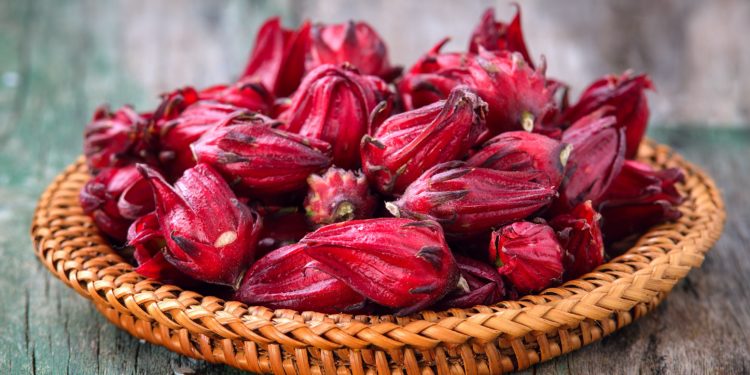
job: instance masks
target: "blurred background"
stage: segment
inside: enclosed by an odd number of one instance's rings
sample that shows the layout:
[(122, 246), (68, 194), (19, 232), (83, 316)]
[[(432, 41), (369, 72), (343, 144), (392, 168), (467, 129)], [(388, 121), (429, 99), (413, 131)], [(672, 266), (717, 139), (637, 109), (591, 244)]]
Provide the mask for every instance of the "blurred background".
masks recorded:
[[(231, 80), (240, 73), (261, 21), (272, 15), (280, 15), (286, 26), (296, 26), (304, 19), (333, 23), (359, 18), (372, 24), (388, 44), (393, 62), (407, 66), (446, 35), (453, 39), (445, 50), (465, 50), (471, 31), (485, 8), (495, 6), (498, 18), (509, 22), (516, 9), (507, 1), (470, 1), (454, 7), (451, 0), (423, 1), (349, 1), (343, 0), (225, 1), (56, 1), (52, 2), (2, 0), (0, 8), (0, 105), (14, 102), (12, 113), (0, 113), (0, 124), (6, 129), (26, 106), (75, 105), (81, 126), (95, 105), (104, 101), (117, 105), (129, 102), (139, 107), (155, 106), (157, 94), (187, 83), (202, 86)], [(667, 126), (686, 125), (742, 126), (750, 122), (750, 49), (744, 36), (750, 34), (750, 0), (665, 0), (597, 1), (593, 0), (553, 1), (529, 0), (521, 2), (524, 32), (532, 57), (547, 56), (548, 74), (571, 84), (574, 99), (589, 82), (605, 73), (620, 73), (627, 69), (651, 74), (658, 91), (651, 97), (653, 122)], [(44, 85), (49, 97), (32, 99), (25, 95), (32, 86)]]

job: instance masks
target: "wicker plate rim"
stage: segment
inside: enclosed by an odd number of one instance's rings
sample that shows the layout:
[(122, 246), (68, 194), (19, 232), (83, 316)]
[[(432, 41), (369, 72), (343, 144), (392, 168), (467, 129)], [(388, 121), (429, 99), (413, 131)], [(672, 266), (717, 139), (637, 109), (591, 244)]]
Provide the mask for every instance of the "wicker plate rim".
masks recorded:
[(31, 230), (35, 253), (50, 271), (82, 295), (93, 300), (99, 309), (107, 307), (146, 321), (160, 323), (171, 329), (185, 328), (191, 333), (232, 340), (248, 340), (263, 344), (276, 343), (296, 348), (309, 346), (325, 349), (362, 349), (371, 345), (387, 350), (406, 347), (428, 349), (441, 345), (463, 344), (469, 339), (490, 342), (500, 337), (517, 338), (534, 332), (549, 333), (576, 327), (584, 321), (605, 319), (614, 313), (633, 309), (638, 304), (659, 300), (692, 268), (700, 266), (704, 253), (712, 247), (722, 232), (725, 216), (723, 201), (711, 178), (666, 146), (646, 141), (638, 158), (660, 168), (676, 166), (684, 168), (687, 177), (682, 189), (689, 194), (680, 221), (656, 226), (643, 235), (633, 248), (581, 278), (516, 301), (505, 301), (493, 306), (482, 306), (471, 309), (453, 309), (442, 312), (424, 311), (403, 319), (390, 316), (357, 316), (269, 309), (203, 295), (147, 279), (135, 273), (97, 233), (92, 221), (83, 214), (77, 203), (78, 190), (86, 180), (83, 158), (79, 159), (56, 178), (42, 195), (35, 212)]

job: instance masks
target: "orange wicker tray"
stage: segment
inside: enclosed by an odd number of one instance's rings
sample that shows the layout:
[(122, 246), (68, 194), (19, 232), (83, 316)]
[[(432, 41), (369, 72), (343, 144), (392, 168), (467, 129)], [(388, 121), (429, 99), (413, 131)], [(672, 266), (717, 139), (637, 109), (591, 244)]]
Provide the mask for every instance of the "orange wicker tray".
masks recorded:
[(78, 201), (78, 192), (89, 177), (82, 158), (59, 175), (40, 198), (31, 229), (35, 251), (41, 261), (53, 274), (86, 298), (111, 322), (135, 336), (188, 356), (260, 373), (299, 374), (495, 374), (524, 368), (580, 348), (612, 333), (653, 309), (692, 268), (700, 266), (706, 253), (720, 236), (725, 218), (723, 202), (712, 179), (665, 146), (648, 142), (641, 147), (640, 159), (658, 168), (682, 167), (687, 179), (679, 188), (688, 197), (680, 209), (684, 213), (680, 221), (653, 227), (626, 253), (581, 278), (517, 301), (507, 301), (496, 305), (436, 312), (426, 311), (407, 317), (353, 315), (273, 310), (202, 295), (140, 276), (99, 235), (91, 219), (84, 215)]

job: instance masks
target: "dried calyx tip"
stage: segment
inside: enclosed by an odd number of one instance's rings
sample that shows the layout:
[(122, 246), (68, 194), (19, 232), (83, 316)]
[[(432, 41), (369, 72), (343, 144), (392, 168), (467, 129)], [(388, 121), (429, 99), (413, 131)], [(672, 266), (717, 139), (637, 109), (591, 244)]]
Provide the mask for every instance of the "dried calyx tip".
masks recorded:
[(521, 118), (521, 123), (523, 130), (527, 131), (528, 132), (532, 132), (534, 128), (534, 123), (535, 119), (533, 114), (527, 111), (526, 111), (522, 113)]
[(223, 233), (218, 237), (214, 244), (214, 246), (218, 248), (226, 246), (234, 242), (238, 237), (238, 236), (237, 232), (231, 230)]
[(457, 284), (457, 288), (465, 292), (465, 293), (469, 293), (471, 291), (467, 281), (463, 276), (460, 276), (460, 277)]
[(571, 144), (566, 144), (561, 151), (559, 156), (561, 164), (564, 167), (567, 163), (570, 155), (573, 150), (573, 145)]
[(395, 217), (400, 217), (400, 211), (397, 205), (392, 202), (386, 202), (385, 205), (386, 209)]
[(362, 142), (371, 144), (376, 147), (380, 149), (385, 149), (385, 145), (383, 143), (376, 139), (368, 135), (366, 135), (362, 138)]

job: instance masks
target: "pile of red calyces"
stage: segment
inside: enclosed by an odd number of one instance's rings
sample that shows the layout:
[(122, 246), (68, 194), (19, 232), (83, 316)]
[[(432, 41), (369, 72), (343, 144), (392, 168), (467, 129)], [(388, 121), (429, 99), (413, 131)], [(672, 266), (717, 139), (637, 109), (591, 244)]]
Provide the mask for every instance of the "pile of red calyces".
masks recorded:
[(81, 206), (122, 255), (132, 257), (137, 272), (150, 278), (264, 307), (336, 313), (408, 314), (426, 309), (470, 308), (532, 293), (587, 274), (616, 254), (615, 250), (656, 224), (679, 218), (681, 170), (658, 170), (635, 160), (649, 117), (646, 93), (653, 86), (648, 76), (627, 73), (599, 78), (573, 104), (569, 104), (566, 84), (545, 75), (546, 61), (532, 59), (522, 34), (519, 9), (511, 23), (497, 21), (491, 8), (482, 17), (465, 52), (443, 52), (444, 39), (406, 70), (391, 64), (384, 41), (366, 22), (330, 25), (305, 23), (297, 29), (284, 29), (276, 17), (261, 26), (247, 65), (238, 81), (202, 89), (183, 87), (162, 95), (161, 104), (151, 112), (139, 112), (127, 106), (114, 111), (100, 107), (85, 130), (84, 150), (92, 177), (80, 193)]

